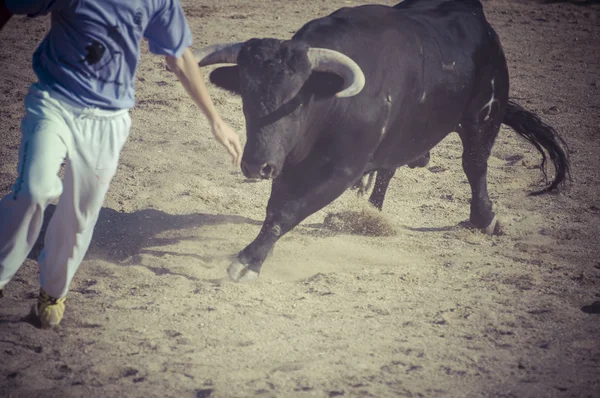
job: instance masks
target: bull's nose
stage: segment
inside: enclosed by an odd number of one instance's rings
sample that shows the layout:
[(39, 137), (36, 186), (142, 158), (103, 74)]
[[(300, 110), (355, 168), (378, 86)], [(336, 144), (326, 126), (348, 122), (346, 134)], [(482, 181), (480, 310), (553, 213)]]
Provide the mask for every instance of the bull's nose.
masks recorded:
[(274, 177), (276, 173), (276, 168), (274, 164), (270, 163), (264, 163), (260, 166), (256, 164), (248, 163), (242, 160), (241, 168), (244, 175), (248, 178), (254, 178), (269, 179)]
[(268, 179), (273, 177), (275, 173), (275, 166), (271, 164), (267, 163), (266, 163), (261, 166), (260, 170), (260, 174), (261, 178)]

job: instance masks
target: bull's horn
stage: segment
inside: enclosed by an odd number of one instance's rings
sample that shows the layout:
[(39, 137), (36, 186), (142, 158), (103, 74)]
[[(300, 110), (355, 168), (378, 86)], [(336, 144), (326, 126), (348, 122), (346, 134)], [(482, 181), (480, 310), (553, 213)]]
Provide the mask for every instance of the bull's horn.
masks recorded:
[(344, 85), (342, 90), (335, 95), (338, 97), (350, 97), (358, 94), (363, 88), (365, 84), (365, 77), (360, 67), (350, 58), (340, 52), (329, 49), (321, 48), (310, 48), (308, 51), (308, 57), (314, 70), (334, 73), (342, 77), (344, 81)]
[(226, 43), (216, 44), (193, 50), (193, 53), (200, 67), (216, 64), (230, 63), (231, 64), (237, 64), (237, 57), (240, 50), (244, 43), (242, 42), (234, 42), (230, 43)]

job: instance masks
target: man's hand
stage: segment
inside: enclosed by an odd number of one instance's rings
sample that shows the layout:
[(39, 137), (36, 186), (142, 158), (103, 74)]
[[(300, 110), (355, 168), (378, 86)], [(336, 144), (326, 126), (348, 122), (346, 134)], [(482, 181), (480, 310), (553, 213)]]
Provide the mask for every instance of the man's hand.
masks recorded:
[(217, 140), (220, 143), (227, 149), (232, 158), (232, 164), (240, 167), (243, 151), (239, 139), (238, 134), (231, 129), (230, 126), (220, 119), (219, 121), (212, 124), (211, 127), (213, 135)]
[(181, 57), (177, 58), (169, 56), (166, 57), (166, 61), (169, 68), (178, 78), (190, 96), (199, 107), (210, 123), (213, 135), (227, 150), (232, 157), (232, 161), (235, 165), (239, 166), (241, 162), (242, 150), (238, 135), (222, 120), (214, 106), (206, 88), (202, 74), (193, 54), (189, 48), (184, 51)]

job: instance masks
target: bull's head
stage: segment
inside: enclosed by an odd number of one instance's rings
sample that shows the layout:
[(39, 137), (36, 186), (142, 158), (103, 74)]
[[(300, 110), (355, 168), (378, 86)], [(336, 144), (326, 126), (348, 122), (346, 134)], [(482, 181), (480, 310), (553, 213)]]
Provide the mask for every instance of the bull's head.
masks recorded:
[(312, 48), (302, 41), (282, 41), (274, 39), (252, 39), (244, 43), (217, 44), (193, 51), (200, 66), (227, 63), (236, 65), (216, 69), (210, 75), (211, 82), (222, 88), (241, 95), (246, 122), (247, 140), (242, 160), (242, 171), (247, 178), (273, 178), (281, 173), (285, 160), (303, 138), (306, 129), (308, 114), (304, 107), (315, 97), (347, 97), (357, 95), (365, 85), (365, 78), (359, 66), (352, 60), (340, 52), (321, 48)]

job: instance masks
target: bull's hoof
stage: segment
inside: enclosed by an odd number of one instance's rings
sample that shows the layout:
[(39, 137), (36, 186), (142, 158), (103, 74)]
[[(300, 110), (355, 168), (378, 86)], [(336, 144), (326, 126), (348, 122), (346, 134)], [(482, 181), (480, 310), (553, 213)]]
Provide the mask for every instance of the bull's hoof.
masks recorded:
[(251, 282), (257, 279), (259, 275), (256, 271), (250, 269), (248, 266), (241, 263), (237, 259), (228, 267), (228, 274), (231, 280), (237, 282), (241, 283), (246, 282)]
[(495, 215), (491, 222), (487, 227), (480, 229), (481, 231), (487, 235), (492, 236), (496, 235), (496, 236), (504, 234), (503, 233), (500, 223)]
[(504, 235), (501, 225), (496, 216), (494, 217), (488, 226), (483, 228), (475, 226), (475, 224), (468, 220), (459, 223), (460, 226), (471, 230), (476, 230), (481, 232), (489, 236), (497, 236)]

